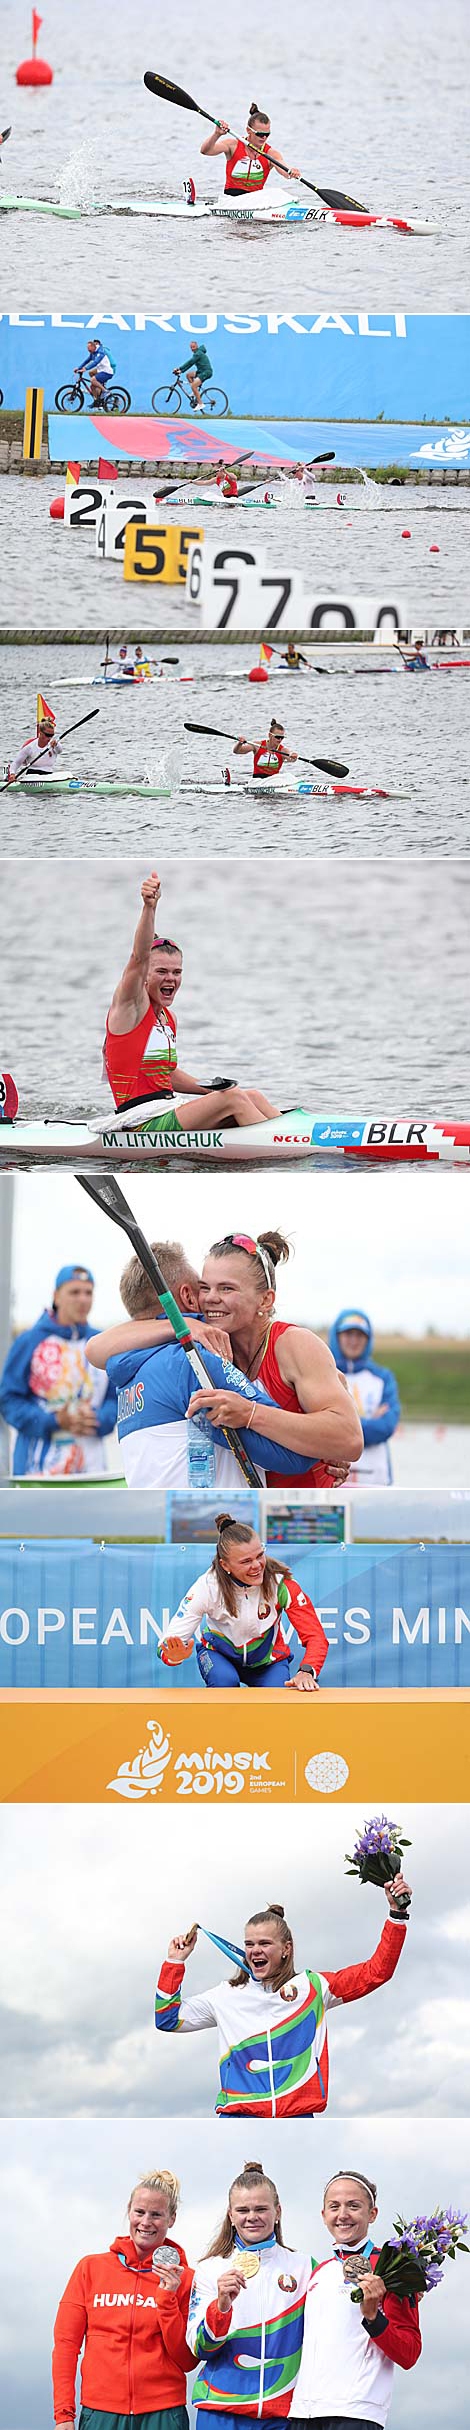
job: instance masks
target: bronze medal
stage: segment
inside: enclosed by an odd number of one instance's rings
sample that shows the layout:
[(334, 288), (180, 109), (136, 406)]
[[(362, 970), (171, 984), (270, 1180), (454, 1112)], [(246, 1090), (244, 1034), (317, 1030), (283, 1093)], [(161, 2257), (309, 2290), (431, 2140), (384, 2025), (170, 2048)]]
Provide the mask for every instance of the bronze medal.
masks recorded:
[(255, 2250), (245, 2250), (237, 2255), (237, 2265), (242, 2271), (244, 2277), (247, 2281), (255, 2276), (259, 2272), (260, 2266), (260, 2258), (259, 2253)]

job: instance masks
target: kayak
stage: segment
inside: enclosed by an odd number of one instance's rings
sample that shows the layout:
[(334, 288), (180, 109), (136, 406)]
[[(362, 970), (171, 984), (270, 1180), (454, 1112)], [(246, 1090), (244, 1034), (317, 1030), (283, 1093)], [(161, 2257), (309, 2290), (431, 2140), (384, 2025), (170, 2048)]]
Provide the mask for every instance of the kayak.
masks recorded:
[(132, 200), (123, 198), (110, 204), (93, 206), (95, 210), (103, 210), (118, 215), (158, 218), (224, 219), (241, 224), (256, 224), (264, 226), (274, 224), (323, 226), (329, 224), (352, 228), (382, 228), (410, 234), (439, 234), (439, 224), (395, 214), (376, 214), (330, 207), (319, 200), (311, 205), (284, 200), (254, 203), (252, 199), (221, 197), (216, 201), (198, 200), (192, 205), (180, 198), (165, 198)]
[(79, 219), (82, 215), (80, 208), (27, 196), (16, 196), (3, 193), (0, 197), (0, 210), (6, 210), (26, 212), (44, 213), (70, 219)]
[(144, 678), (96, 675), (80, 675), (51, 679), (55, 689), (64, 688), (81, 688), (85, 687), (120, 688), (126, 691), (137, 689), (144, 692), (149, 684), (157, 682), (167, 682), (177, 684), (193, 682), (196, 678), (193, 671), (189, 671), (184, 675), (151, 675)]
[(84, 1161), (111, 1164), (114, 1170), (123, 1165), (182, 1156), (192, 1162), (289, 1162), (324, 1153), (398, 1162), (441, 1161), (468, 1164), (470, 1160), (470, 1123), (464, 1124), (418, 1120), (348, 1119), (333, 1121), (315, 1119), (313, 1113), (297, 1107), (245, 1129), (203, 1130), (177, 1134), (156, 1132), (150, 1118), (145, 1129), (106, 1126), (99, 1135), (87, 1122), (0, 1122), (0, 1160), (56, 1163), (64, 1160), (76, 1164)]
[(382, 788), (340, 783), (315, 784), (309, 781), (298, 780), (283, 784), (278, 780), (248, 778), (241, 781), (231, 778), (229, 786), (219, 779), (198, 781), (182, 778), (179, 784), (179, 791), (211, 797), (215, 794), (253, 796), (258, 799), (264, 798), (280, 800), (308, 797), (325, 798), (341, 796), (367, 800), (407, 798), (390, 794)]
[(134, 782), (130, 779), (112, 777), (106, 778), (88, 778), (64, 773), (59, 776), (53, 775), (36, 776), (32, 775), (16, 778), (9, 789), (16, 794), (37, 795), (55, 795), (82, 793), (104, 797), (110, 795), (126, 798), (130, 795), (155, 799), (171, 799), (171, 787), (153, 785), (144, 781)]

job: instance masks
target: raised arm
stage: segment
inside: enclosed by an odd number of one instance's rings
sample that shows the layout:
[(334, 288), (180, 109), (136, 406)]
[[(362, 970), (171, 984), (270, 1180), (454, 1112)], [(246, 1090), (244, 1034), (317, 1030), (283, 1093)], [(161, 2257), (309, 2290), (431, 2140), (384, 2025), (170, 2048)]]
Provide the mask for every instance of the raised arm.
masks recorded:
[(125, 1033), (142, 1019), (148, 1005), (147, 977), (154, 938), (156, 908), (161, 894), (161, 885), (157, 874), (154, 870), (143, 883), (141, 889), (143, 907), (137, 924), (130, 956), (114, 992), (108, 1017), (110, 1030), (114, 1034)]
[(227, 158), (231, 157), (236, 148), (236, 137), (231, 134), (226, 122), (219, 121), (210, 135), (205, 138), (200, 148), (201, 156), (213, 157), (225, 154)]

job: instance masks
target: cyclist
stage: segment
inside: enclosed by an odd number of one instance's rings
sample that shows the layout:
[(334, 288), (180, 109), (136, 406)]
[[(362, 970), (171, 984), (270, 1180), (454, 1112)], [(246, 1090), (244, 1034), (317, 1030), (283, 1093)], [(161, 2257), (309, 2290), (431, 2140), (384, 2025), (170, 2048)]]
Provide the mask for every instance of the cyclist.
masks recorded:
[(99, 339), (95, 338), (88, 341), (87, 355), (83, 362), (74, 368), (77, 379), (81, 374), (87, 375), (92, 394), (96, 401), (100, 401), (104, 391), (115, 376), (116, 368), (115, 363)]
[(197, 412), (204, 412), (201, 400), (201, 388), (213, 377), (213, 369), (204, 343), (194, 339), (191, 343), (190, 356), (182, 366), (176, 367), (173, 376), (179, 378), (186, 372), (188, 376), (188, 382), (191, 392), (191, 405), (193, 410)]

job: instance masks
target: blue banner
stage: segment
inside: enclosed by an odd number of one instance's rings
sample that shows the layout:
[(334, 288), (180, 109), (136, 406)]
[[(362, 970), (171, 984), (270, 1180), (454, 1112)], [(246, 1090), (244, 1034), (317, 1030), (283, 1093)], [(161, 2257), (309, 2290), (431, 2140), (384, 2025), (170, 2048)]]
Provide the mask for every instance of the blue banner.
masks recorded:
[[(167, 1669), (158, 1661), (157, 1647), (190, 1584), (211, 1565), (214, 1543), (188, 1546), (97, 1545), (89, 1540), (25, 1542), (4, 1540), (0, 1550), (0, 1687), (18, 1689), (97, 1688), (178, 1690), (192, 1688), (202, 1691), (195, 1655), (177, 1669)], [(332, 1688), (443, 1688), (470, 1685), (470, 1547), (407, 1547), (385, 1544), (375, 1548), (290, 1545), (287, 1566), (314, 1603), (330, 1641), (324, 1680)], [(295, 1655), (301, 1655), (294, 1633)]]
[(175, 368), (187, 362), (193, 342), (205, 344), (215, 384), (225, 390), (232, 415), (319, 417), (458, 422), (468, 416), (470, 391), (470, 317), (463, 315), (434, 316), (387, 311), (378, 314), (336, 309), (289, 312), (237, 315), (204, 311), (146, 314), (80, 312), (48, 315), (16, 313), (0, 315), (0, 386), (7, 407), (23, 407), (26, 385), (43, 386), (47, 411), (53, 410), (58, 389), (74, 378), (75, 367), (86, 359), (89, 339), (100, 339), (116, 367), (116, 380), (130, 391), (133, 412), (151, 413), (154, 389), (173, 380)]
[(134, 415), (113, 417), (98, 413), (73, 417), (51, 413), (47, 421), (50, 463), (65, 466), (70, 457), (84, 464), (96, 464), (100, 455), (119, 462), (191, 461), (208, 465), (223, 460), (228, 463), (249, 447), (256, 462), (271, 467), (282, 467), (298, 461), (308, 462), (321, 451), (333, 448), (341, 468), (362, 466), (367, 469), (394, 464), (415, 471), (428, 468), (470, 469), (470, 424), (461, 428), (434, 427), (431, 434), (426, 424), (412, 425), (334, 422), (266, 422), (241, 420), (163, 419)]

